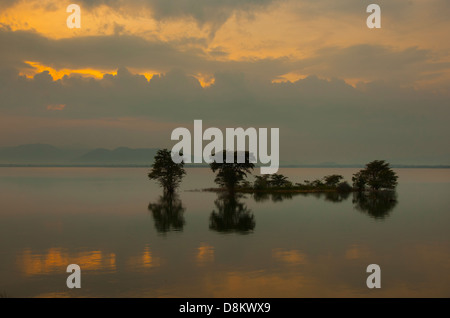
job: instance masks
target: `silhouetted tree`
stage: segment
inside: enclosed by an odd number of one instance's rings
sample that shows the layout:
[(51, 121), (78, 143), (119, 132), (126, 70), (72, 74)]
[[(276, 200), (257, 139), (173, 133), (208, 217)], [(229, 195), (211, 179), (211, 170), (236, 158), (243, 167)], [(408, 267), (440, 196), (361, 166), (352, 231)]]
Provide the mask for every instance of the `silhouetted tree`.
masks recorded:
[(314, 187), (317, 188), (323, 187), (324, 185), (322, 181), (323, 180), (317, 179), (313, 181), (308, 184), (312, 186)]
[(184, 169), (184, 162), (178, 163), (173, 162), (170, 151), (166, 149), (158, 150), (154, 160), (151, 171), (148, 174), (149, 179), (156, 180), (163, 188), (165, 193), (170, 194), (174, 193), (175, 189), (179, 186), (183, 178), (186, 173)]
[(347, 193), (352, 191), (354, 189), (347, 183), (349, 182), (345, 181), (339, 183), (336, 188), (339, 193)]
[(270, 184), (269, 177), (269, 175), (265, 174), (267, 175), (255, 176), (254, 186), (255, 189), (259, 189), (259, 190), (268, 188)]
[(239, 187), (244, 188), (246, 188), (247, 189), (252, 187), (252, 185), (248, 180), (244, 180), (240, 182)]
[[(247, 177), (247, 173), (251, 173), (254, 167), (254, 164), (250, 162), (250, 155), (248, 151), (242, 153), (234, 152), (234, 159), (232, 163), (226, 163), (226, 152), (222, 150), (221, 154), (223, 159), (221, 164), (215, 161), (210, 164), (210, 168), (211, 168), (213, 172), (217, 172), (215, 182), (221, 186), (225, 187), (230, 193), (234, 193), (237, 185), (241, 182)], [(242, 163), (238, 162), (239, 155), (243, 157)]]
[(363, 191), (367, 182), (364, 172), (361, 169), (359, 172), (355, 173), (352, 177), (353, 187), (358, 190), (361, 191)]
[(270, 178), (270, 185), (273, 187), (283, 187), (292, 185), (292, 183), (291, 182), (286, 179), (288, 179), (287, 177), (280, 174), (272, 174)]
[(343, 178), (343, 176), (334, 174), (333, 175), (329, 175), (324, 177), (324, 182), (326, 186), (331, 187), (336, 187)]
[(376, 160), (367, 164), (365, 169), (360, 170), (359, 173), (355, 174), (352, 178), (353, 182), (357, 184), (357, 188), (361, 189), (367, 184), (372, 190), (389, 189), (394, 189), (397, 185), (397, 180), (398, 178), (395, 172), (390, 168), (388, 163), (383, 160)]

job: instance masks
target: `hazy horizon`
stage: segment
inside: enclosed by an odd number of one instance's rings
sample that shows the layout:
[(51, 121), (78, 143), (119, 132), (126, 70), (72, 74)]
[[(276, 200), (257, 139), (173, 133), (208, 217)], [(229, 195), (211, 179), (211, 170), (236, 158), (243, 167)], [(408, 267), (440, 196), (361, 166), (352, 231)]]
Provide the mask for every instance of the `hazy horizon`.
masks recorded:
[[(151, 165), (157, 150), (162, 149), (157, 147), (147, 148), (133, 148), (122, 146), (116, 148), (94, 147), (96, 148), (61, 147), (57, 147), (47, 144), (27, 144), (15, 146), (0, 147), (0, 165), (31, 165), (44, 166), (61, 165), (65, 166), (76, 165), (108, 164), (129, 165), (134, 166)], [(320, 162), (304, 163), (297, 161), (286, 162), (281, 160), (280, 166), (316, 166), (329, 167), (338, 166), (359, 167), (364, 166), (367, 162), (360, 162), (342, 163), (329, 160)], [(396, 167), (438, 167), (443, 168), (450, 167), (449, 163), (433, 164), (420, 163), (416, 164), (405, 164), (401, 162), (390, 162), (391, 166)], [(204, 167), (209, 165), (203, 162), (202, 164), (191, 163), (186, 165), (190, 167)], [(51, 160), (53, 155), (56, 160)], [(382, 158), (377, 158), (376, 160), (382, 160)]]

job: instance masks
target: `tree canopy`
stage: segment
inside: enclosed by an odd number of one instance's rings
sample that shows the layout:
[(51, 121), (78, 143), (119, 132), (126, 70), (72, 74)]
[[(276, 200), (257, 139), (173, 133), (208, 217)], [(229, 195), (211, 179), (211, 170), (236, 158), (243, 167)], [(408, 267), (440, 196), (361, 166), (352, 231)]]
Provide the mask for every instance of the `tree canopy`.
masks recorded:
[(366, 164), (366, 167), (353, 175), (352, 180), (355, 187), (361, 190), (364, 190), (366, 185), (372, 190), (389, 189), (394, 189), (397, 185), (397, 181), (398, 177), (394, 171), (390, 168), (389, 164), (383, 160), (376, 160)]
[(324, 181), (326, 186), (333, 187), (337, 187), (337, 186), (343, 178), (343, 176), (334, 174), (333, 175), (329, 175), (324, 177)]
[(238, 162), (238, 153), (236, 150), (234, 153), (234, 159), (232, 163), (226, 163), (226, 151), (222, 151), (221, 156), (222, 154), (223, 158), (222, 163), (214, 162), (210, 163), (210, 167), (213, 172), (217, 174), (215, 180), (215, 182), (221, 186), (226, 188), (230, 193), (234, 192), (237, 185), (247, 177), (247, 174), (251, 174), (251, 172), (254, 168), (254, 164), (250, 162), (250, 155), (248, 151), (240, 154), (244, 159), (242, 163)]
[(184, 169), (184, 162), (178, 163), (174, 163), (171, 156), (171, 152), (166, 149), (160, 149), (157, 153), (154, 159), (154, 162), (151, 170), (148, 174), (149, 179), (156, 180), (163, 188), (165, 193), (169, 194), (174, 193), (175, 189), (179, 186), (183, 178), (186, 173)]
[(285, 176), (281, 174), (272, 174), (270, 180), (270, 185), (274, 187), (285, 187), (292, 186), (292, 184), (289, 180), (288, 182), (288, 177)]

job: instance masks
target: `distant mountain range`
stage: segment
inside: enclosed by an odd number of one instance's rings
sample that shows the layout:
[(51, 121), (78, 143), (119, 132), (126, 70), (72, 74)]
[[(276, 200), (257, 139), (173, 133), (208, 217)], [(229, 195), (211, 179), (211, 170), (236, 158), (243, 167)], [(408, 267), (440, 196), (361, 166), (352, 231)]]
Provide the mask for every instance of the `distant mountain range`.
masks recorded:
[[(11, 147), (0, 147), (0, 166), (150, 166), (159, 148), (135, 148), (121, 147), (111, 150), (102, 148), (98, 148), (91, 150), (82, 150), (62, 149), (46, 144), (30, 144)], [(359, 168), (365, 166), (362, 164), (340, 164), (332, 162), (324, 162), (319, 164), (311, 164), (281, 163), (281, 167), (294, 167), (321, 168), (325, 167), (346, 168)], [(414, 165), (390, 164), (394, 168), (450, 168), (450, 165)], [(206, 163), (201, 164), (186, 164), (186, 167), (208, 167)]]
[(22, 145), (14, 147), (0, 147), (0, 164), (7, 164), (66, 165), (150, 165), (158, 149), (154, 148), (144, 148), (134, 149), (125, 147), (121, 147), (111, 150), (100, 148), (88, 151), (70, 150), (62, 149), (46, 144), (31, 144), (27, 145)]

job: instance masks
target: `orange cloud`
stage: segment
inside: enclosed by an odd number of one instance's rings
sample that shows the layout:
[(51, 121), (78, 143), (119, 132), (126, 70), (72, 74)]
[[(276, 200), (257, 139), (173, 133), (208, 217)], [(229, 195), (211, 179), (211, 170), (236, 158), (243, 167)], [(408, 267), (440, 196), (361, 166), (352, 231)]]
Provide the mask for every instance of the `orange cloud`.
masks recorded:
[(68, 76), (72, 74), (76, 74), (80, 75), (84, 77), (92, 77), (100, 79), (106, 74), (110, 74), (114, 75), (118, 74), (116, 70), (111, 70), (89, 69), (66, 69), (68, 68), (60, 69), (55, 69), (49, 66), (44, 65), (39, 62), (31, 61), (25, 61), (25, 63), (32, 67), (31, 69), (27, 68), (22, 70), (18, 75), (25, 76), (31, 78), (35, 75), (44, 71), (48, 71), (54, 80), (62, 79), (66, 75)]

